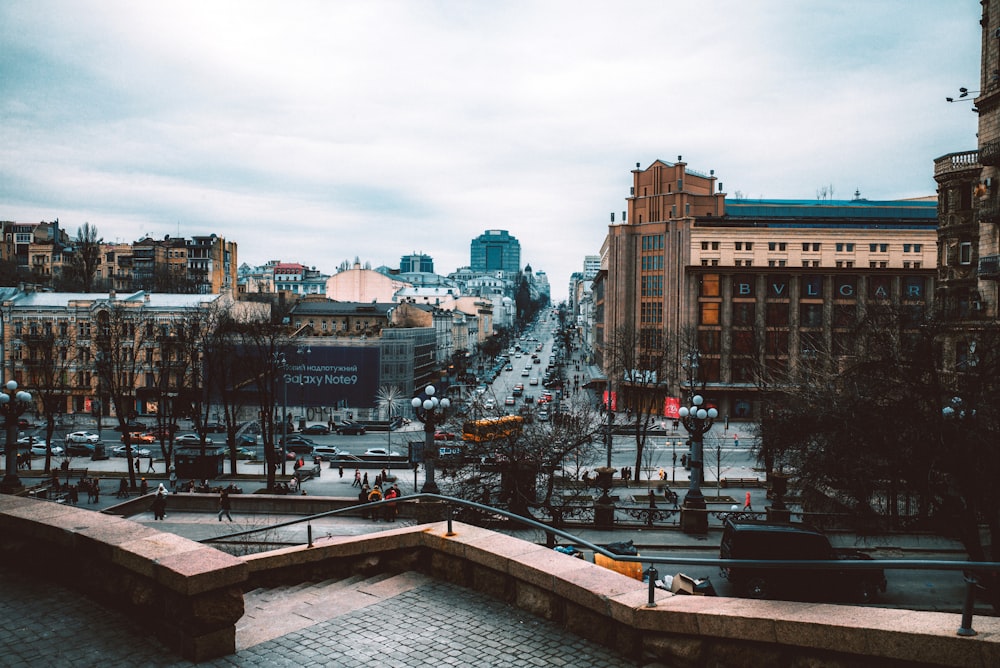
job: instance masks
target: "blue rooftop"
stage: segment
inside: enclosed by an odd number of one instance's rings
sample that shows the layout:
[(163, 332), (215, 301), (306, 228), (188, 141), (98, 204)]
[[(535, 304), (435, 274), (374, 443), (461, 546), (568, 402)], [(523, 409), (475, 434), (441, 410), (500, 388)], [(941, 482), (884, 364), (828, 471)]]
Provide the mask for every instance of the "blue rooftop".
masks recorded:
[(877, 201), (859, 199), (851, 200), (726, 200), (726, 218), (756, 218), (771, 219), (836, 218), (845, 219), (925, 220), (930, 224), (936, 224), (937, 214), (937, 201), (911, 200)]

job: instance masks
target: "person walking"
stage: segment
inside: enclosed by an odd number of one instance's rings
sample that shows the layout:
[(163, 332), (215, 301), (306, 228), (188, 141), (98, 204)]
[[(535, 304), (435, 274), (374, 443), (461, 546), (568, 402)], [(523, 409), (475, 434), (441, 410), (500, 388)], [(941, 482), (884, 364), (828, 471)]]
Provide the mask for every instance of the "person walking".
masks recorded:
[(169, 483), (171, 491), (175, 491), (178, 479), (176, 472), (176, 469), (172, 464), (169, 469)]
[(147, 494), (149, 490), (148, 488), (148, 484), (145, 478), (143, 477), (140, 482), (140, 496), (143, 496)]
[(224, 514), (232, 523), (233, 519), (230, 512), (231, 508), (231, 502), (228, 488), (223, 488), (220, 492), (219, 504), (220, 508), (218, 514), (218, 519), (221, 523)]
[[(387, 522), (395, 522), (396, 516), (396, 502), (386, 504), (384, 517)], [(387, 501), (398, 497), (398, 488), (394, 487), (390, 487), (385, 492), (384, 498)]]
[(94, 503), (99, 503), (100, 487), (100, 478), (93, 478), (91, 483), (92, 487), (93, 499)]
[(339, 477), (341, 480), (344, 476), (344, 469), (343, 465), (339, 465), (338, 470)]
[(152, 454), (150, 454), (148, 466), (146, 472), (147, 473), (155, 473), (154, 460)]
[(750, 491), (746, 491), (745, 502), (743, 510), (748, 510), (752, 511), (751, 496)]
[[(383, 497), (380, 487), (377, 485), (372, 488), (369, 494), (367, 499), (369, 503), (373, 503), (377, 502), (382, 501)], [(372, 520), (378, 521), (379, 511), (373, 511), (372, 516)]]
[(352, 487), (362, 487), (360, 468), (356, 468), (354, 474), (354, 482), (352, 483)]

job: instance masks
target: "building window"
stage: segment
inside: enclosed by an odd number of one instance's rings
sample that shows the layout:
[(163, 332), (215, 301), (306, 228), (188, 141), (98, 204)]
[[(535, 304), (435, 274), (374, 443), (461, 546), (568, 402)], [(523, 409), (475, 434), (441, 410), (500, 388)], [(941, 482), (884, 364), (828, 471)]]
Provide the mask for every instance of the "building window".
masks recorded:
[(720, 245), (718, 241), (713, 241), (711, 245), (711, 249), (715, 251), (719, 251)]
[(910, 262), (908, 261), (903, 261), (902, 265), (904, 269), (909, 269), (910, 267)]
[(720, 288), (720, 280), (718, 274), (706, 274), (702, 277), (701, 284), (701, 289), (700, 296), (705, 297), (717, 297), (721, 295)]
[(806, 242), (801, 243), (802, 249), (803, 252), (808, 252), (810, 249), (810, 243)]
[(749, 330), (735, 330), (732, 332), (733, 340), (733, 353), (741, 355), (750, 355), (754, 353), (754, 339), (753, 332)]
[(920, 244), (913, 244), (913, 252), (917, 253), (922, 252), (922, 245)]
[(789, 308), (788, 303), (776, 302), (774, 303), (768, 303), (766, 309), (766, 326), (773, 327), (787, 326), (788, 322), (788, 316)]
[(709, 242), (705, 241), (701, 241), (701, 249), (704, 250), (708, 250), (709, 248)]
[(913, 268), (916, 269), (922, 268), (921, 267), (921, 262), (913, 262)]
[(732, 326), (743, 326), (750, 327), (755, 324), (755, 302), (734, 302), (732, 305)]
[(721, 304), (718, 302), (705, 302), (700, 304), (700, 325), (717, 325), (721, 322), (719, 317)]
[(800, 327), (807, 328), (818, 328), (822, 327), (823, 311), (823, 304), (803, 303), (800, 306)]
[(960, 264), (965, 265), (971, 264), (972, 258), (972, 246), (971, 242), (964, 242), (960, 244)]

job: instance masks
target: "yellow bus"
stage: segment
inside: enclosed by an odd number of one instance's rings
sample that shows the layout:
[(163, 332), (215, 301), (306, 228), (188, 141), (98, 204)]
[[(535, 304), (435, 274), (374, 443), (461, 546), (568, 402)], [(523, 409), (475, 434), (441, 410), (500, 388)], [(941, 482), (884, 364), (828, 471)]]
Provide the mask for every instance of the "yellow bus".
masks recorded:
[(463, 441), (477, 443), (486, 442), (519, 435), (523, 429), (524, 418), (519, 415), (509, 415), (495, 418), (487, 418), (465, 422), (463, 426)]

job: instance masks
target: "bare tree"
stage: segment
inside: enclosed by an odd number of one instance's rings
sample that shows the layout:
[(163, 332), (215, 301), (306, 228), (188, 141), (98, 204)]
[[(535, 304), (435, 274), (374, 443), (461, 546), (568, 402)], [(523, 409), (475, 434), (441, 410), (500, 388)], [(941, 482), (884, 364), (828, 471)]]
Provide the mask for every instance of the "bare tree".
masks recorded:
[(44, 471), (48, 473), (51, 469), (51, 448), (55, 425), (56, 417), (65, 412), (67, 396), (69, 395), (73, 364), (75, 356), (71, 348), (71, 343), (66, 323), (56, 324), (46, 321), (40, 324), (32, 322), (30, 331), (22, 338), (25, 348), (22, 359), (22, 363), (26, 372), (25, 385), (31, 388), (40, 401), (36, 405), (40, 404), (46, 425), (45, 437), (46, 451)]
[(84, 223), (78, 230), (73, 243), (73, 251), (69, 256), (68, 278), (69, 282), (82, 292), (93, 292), (95, 275), (100, 259), (102, 239), (98, 237), (97, 228), (89, 223)]
[(132, 460), (131, 424), (136, 414), (136, 392), (143, 367), (141, 352), (145, 347), (154, 345), (153, 322), (141, 304), (110, 300), (97, 311), (96, 364), (100, 394), (109, 398), (115, 412), (126, 449), (130, 486), (136, 487), (136, 473)]

